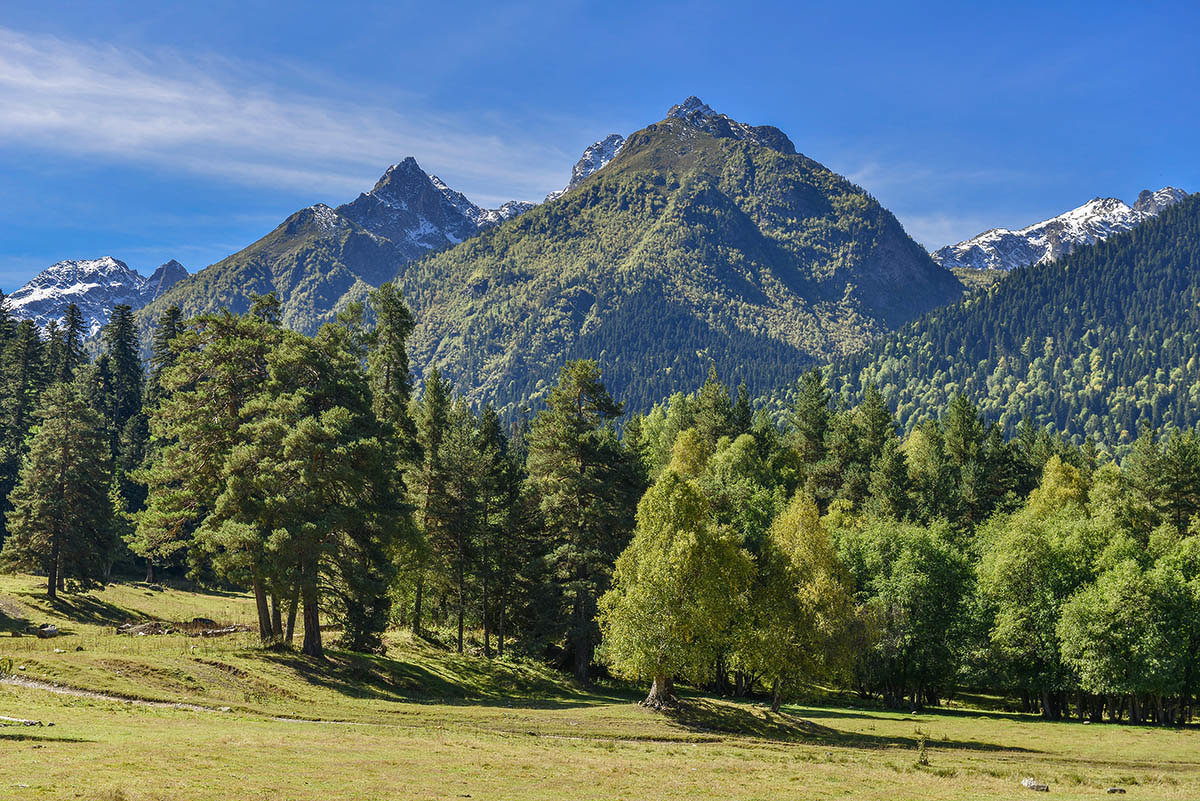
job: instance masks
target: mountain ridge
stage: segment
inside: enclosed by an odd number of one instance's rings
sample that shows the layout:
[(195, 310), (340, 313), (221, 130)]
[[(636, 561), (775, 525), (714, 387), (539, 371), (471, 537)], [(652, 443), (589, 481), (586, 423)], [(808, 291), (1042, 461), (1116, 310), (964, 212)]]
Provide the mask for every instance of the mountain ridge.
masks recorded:
[(1077, 248), (1128, 230), (1160, 213), (1187, 196), (1185, 191), (1168, 186), (1154, 192), (1143, 190), (1131, 207), (1117, 198), (1095, 198), (1080, 206), (1049, 219), (1034, 223), (1021, 229), (993, 228), (964, 241), (938, 249), (932, 253), (934, 260), (948, 269), (1011, 270), (1021, 266), (1046, 263), (1070, 254)]

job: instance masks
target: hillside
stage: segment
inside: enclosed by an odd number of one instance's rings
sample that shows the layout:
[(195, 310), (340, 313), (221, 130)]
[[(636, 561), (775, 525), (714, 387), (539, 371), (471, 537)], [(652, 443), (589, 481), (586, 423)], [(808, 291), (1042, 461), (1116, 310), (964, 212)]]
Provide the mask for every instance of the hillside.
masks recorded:
[(801, 153), (778, 129), (735, 122), (691, 98), (661, 121), (629, 136), (613, 160), (573, 190), (469, 241), (408, 266), (399, 279), (419, 322), (411, 343), (414, 366), (436, 364), (474, 400), (490, 399), (507, 410), (542, 394), (565, 359), (598, 357), (611, 390), (633, 408), (644, 409), (679, 387), (700, 385), (712, 360), (723, 377), (759, 390), (792, 380), (806, 364), (863, 349), (873, 336), (961, 295), (962, 285), (908, 237), (894, 217), (865, 192)]
[(1053, 425), (1077, 438), (1094, 437), (1115, 448), (1132, 441), (1141, 425), (1188, 428), (1200, 422), (1200, 196), (1192, 195), (1129, 232), (1079, 250), (1058, 262), (1019, 269), (958, 304), (935, 310), (858, 354), (832, 364), (832, 385), (851, 402), (868, 382), (876, 382), (907, 426), (945, 405), (952, 396), (963, 391), (987, 414), (1010, 430), (1027, 414), (1039, 425)]

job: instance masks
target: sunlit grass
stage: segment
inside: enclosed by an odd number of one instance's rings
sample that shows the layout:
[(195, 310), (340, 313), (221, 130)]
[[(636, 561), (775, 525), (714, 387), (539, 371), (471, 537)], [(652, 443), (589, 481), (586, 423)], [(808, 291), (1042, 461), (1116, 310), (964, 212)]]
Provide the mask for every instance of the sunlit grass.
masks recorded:
[[(1093, 799), (1118, 784), (1136, 798), (1200, 798), (1200, 731), (1044, 722), (1030, 716), (959, 706), (929, 714), (890, 713), (845, 698), (838, 706), (804, 705), (773, 715), (764, 706), (691, 696), (676, 715), (660, 715), (636, 706), (637, 689), (616, 685), (587, 690), (539, 664), (457, 655), (401, 632), (390, 635), (388, 657), (364, 657), (333, 650), (327, 662), (261, 649), (251, 634), (208, 640), (177, 635), (134, 637), (115, 634), (113, 626), (127, 617), (253, 623), (251, 598), (116, 585), (51, 608), (35, 578), (6, 575), (0, 578), (0, 625), (7, 631), (28, 623), (56, 622), (65, 635), (51, 640), (0, 635), (0, 667), (11, 659), (15, 675), (127, 697), (195, 704), (222, 712), (154, 708), (0, 684), (0, 715), (54, 722), (54, 727), (0, 727), (0, 798), (275, 799), (449, 798), (542, 799), (1023, 798), (1019, 780), (1028, 775), (1050, 784), (1054, 797)], [(918, 742), (924, 733), (928, 766), (918, 766)]]

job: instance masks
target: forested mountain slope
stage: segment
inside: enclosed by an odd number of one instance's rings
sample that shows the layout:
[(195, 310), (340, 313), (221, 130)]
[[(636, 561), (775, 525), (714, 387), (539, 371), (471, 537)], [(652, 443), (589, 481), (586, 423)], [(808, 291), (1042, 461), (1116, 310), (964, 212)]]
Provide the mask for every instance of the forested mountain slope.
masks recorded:
[(793, 380), (807, 364), (863, 349), (873, 336), (961, 295), (962, 285), (909, 238), (895, 218), (863, 190), (800, 153), (778, 129), (735, 122), (691, 98), (661, 121), (629, 136), (613, 160), (573, 190), (469, 241), (406, 267), (399, 280), (418, 322), (411, 344), (414, 366), (436, 365), (474, 400), (488, 399), (509, 410), (544, 393), (560, 365), (570, 358), (594, 357), (600, 360), (608, 386), (633, 409), (645, 409), (681, 386), (699, 386), (713, 361), (724, 378), (761, 390)]
[(852, 403), (871, 381), (878, 385), (908, 427), (961, 391), (1010, 431), (1026, 414), (1040, 425), (1050, 424), (1077, 438), (1092, 437), (1117, 448), (1135, 438), (1140, 426), (1191, 428), (1200, 420), (1200, 195), (1192, 195), (1130, 231), (1081, 249), (1058, 262), (1018, 269), (996, 284), (956, 304), (933, 311), (862, 352), (833, 363), (831, 385)]

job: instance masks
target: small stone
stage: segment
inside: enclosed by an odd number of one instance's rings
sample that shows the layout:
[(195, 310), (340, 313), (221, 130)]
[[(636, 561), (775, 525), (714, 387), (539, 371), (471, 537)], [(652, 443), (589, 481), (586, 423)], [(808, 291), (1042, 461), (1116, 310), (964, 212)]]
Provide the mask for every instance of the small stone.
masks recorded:
[(1021, 780), (1021, 785), (1030, 790), (1040, 792), (1049, 792), (1049, 786), (1038, 781), (1031, 777), (1026, 777)]
[(1107, 788), (1106, 792), (1109, 794), (1125, 794), (1126, 792), (1125, 788), (1119, 787), (1114, 786)]
[(52, 651), (57, 654), (66, 653), (66, 649), (56, 648)]
[(25, 671), (26, 670), (26, 666), (25, 665), (21, 665), (16, 668), (21, 671)]

